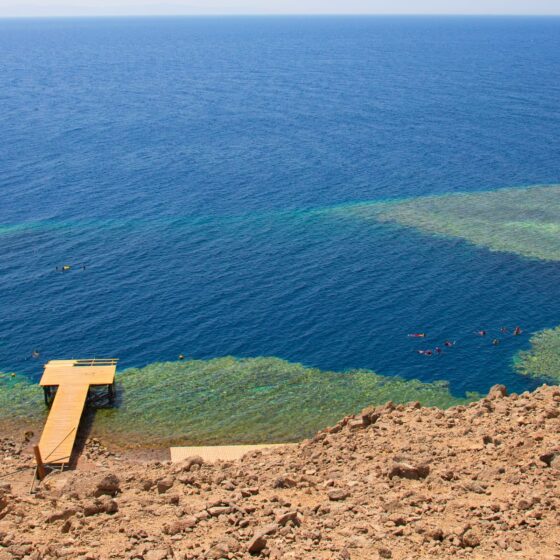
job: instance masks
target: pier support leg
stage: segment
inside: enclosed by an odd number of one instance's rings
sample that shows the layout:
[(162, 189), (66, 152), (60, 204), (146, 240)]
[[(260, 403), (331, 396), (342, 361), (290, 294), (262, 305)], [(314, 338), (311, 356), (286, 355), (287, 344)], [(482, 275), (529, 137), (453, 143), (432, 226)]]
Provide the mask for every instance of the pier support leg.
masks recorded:
[(39, 447), (35, 445), (33, 449), (37, 465), (37, 475), (40, 481), (44, 479), (46, 475), (46, 471), (42, 459)]

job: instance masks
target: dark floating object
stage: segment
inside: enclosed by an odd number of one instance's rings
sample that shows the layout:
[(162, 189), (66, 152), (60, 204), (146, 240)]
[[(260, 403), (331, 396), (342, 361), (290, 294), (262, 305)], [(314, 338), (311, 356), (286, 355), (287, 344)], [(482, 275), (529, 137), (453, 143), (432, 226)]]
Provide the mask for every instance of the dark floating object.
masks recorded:
[(56, 271), (67, 272), (73, 269), (74, 268), (81, 268), (82, 270), (86, 270), (86, 264), (84, 263), (80, 263), (78, 264), (67, 264), (60, 266), (56, 266)]

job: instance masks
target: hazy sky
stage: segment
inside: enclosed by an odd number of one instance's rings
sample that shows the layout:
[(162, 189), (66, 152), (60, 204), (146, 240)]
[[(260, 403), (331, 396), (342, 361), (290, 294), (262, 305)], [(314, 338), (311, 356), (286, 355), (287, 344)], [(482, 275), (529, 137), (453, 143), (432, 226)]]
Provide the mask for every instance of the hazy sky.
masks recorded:
[(27, 16), (114, 15), (179, 15), (258, 14), (388, 14), (418, 13), (461, 14), (551, 14), (560, 15), (560, 0), (161, 0), (0, 0), (0, 17)]

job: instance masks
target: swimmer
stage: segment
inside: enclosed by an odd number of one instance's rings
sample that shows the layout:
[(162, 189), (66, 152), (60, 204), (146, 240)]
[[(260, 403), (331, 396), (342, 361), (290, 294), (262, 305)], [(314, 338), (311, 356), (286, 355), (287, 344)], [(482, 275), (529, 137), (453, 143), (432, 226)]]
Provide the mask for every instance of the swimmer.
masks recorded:
[(436, 347), (435, 350), (435, 351), (437, 354), (441, 354), (442, 353), (442, 349), (440, 347)]
[(450, 348), (448, 347), (453, 347), (455, 344), (456, 343), (448, 340), (447, 339), (444, 343), (444, 346)]
[(519, 326), (517, 326), (513, 332), (514, 337), (515, 336), (519, 336), (523, 332)]
[(493, 339), (492, 343), (494, 346), (498, 346), (499, 345), (501, 341), (498, 339)]
[(40, 352), (36, 349), (34, 349), (31, 354), (34, 359), (38, 359), (40, 356)]
[(428, 350), (424, 352), (424, 355), (428, 356), (432, 356), (433, 354), (434, 353), (430, 350)]
[(182, 354), (179, 354), (178, 359), (180, 360), (184, 360), (185, 358), (186, 357)]
[(487, 335), (487, 331), (483, 330), (479, 330), (481, 331), (477, 331), (476, 334), (480, 336), (485, 336)]
[(509, 331), (510, 330), (506, 327), (501, 327), (500, 330), (501, 333), (504, 334), (508, 333)]

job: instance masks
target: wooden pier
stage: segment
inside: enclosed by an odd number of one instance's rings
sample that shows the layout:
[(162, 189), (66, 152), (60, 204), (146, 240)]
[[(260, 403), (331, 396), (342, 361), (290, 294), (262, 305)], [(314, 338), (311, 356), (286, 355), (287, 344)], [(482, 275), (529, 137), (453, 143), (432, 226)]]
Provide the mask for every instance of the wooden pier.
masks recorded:
[[(44, 367), (44, 371), (40, 384), (44, 390), (46, 404), (51, 407), (36, 453), (39, 475), (44, 465), (56, 465), (62, 468), (70, 462), (75, 441), (83, 411), (89, 396), (94, 398), (103, 397), (112, 402), (114, 395), (114, 387), (117, 359), (88, 359), (86, 360), (57, 360), (49, 361)], [(106, 387), (106, 393), (102, 395), (97, 394), (97, 387)]]

